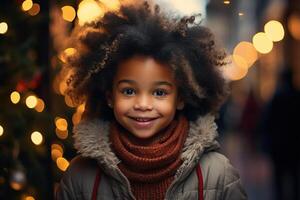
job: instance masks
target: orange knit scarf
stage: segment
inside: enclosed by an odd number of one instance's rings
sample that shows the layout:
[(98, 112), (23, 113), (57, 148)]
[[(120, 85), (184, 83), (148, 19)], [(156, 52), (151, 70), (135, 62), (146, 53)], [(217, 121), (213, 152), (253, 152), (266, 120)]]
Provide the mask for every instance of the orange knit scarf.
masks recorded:
[(183, 116), (179, 116), (177, 120), (173, 120), (166, 130), (147, 140), (135, 137), (119, 125), (116, 123), (112, 123), (111, 130), (110, 139), (112, 143), (112, 147), (118, 158), (122, 161), (118, 166), (120, 169), (130, 181), (132, 191), (137, 200), (156, 199), (164, 199), (166, 191), (172, 182), (177, 169), (182, 163), (180, 158), (180, 154), (188, 132), (188, 120)]

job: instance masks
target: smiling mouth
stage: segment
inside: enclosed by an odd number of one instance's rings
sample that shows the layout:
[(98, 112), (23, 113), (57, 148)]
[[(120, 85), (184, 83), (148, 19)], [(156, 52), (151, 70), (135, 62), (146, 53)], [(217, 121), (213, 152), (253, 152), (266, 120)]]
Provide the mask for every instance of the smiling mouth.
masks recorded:
[(154, 120), (158, 118), (141, 117), (128, 117), (138, 122), (149, 122)]

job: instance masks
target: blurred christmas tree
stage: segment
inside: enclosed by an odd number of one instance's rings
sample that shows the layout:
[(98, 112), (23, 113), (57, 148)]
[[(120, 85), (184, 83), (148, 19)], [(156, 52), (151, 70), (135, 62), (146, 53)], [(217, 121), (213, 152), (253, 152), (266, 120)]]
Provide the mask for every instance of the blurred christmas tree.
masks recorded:
[[(63, 49), (63, 41), (68, 35), (73, 25), (74, 8), (70, 7), (69, 22), (63, 19), (63, 7), (73, 1), (60, 1), (59, 4), (53, 1), (9, 0), (2, 0), (0, 8), (0, 132), (0, 199), (53, 199), (55, 185), (60, 179), (63, 172), (68, 166), (68, 162), (65, 158), (71, 159), (74, 155), (74, 151), (71, 146), (72, 141), (69, 133), (72, 127), (68, 125), (68, 121), (72, 121), (72, 115), (74, 111), (65, 105), (63, 96), (56, 93), (62, 93), (64, 84), (59, 85), (60, 79), (55, 80), (55, 75), (60, 69), (63, 56), (58, 56)], [(83, 106), (79, 107), (73, 120), (78, 122)], [(66, 97), (69, 106), (74, 107)]]

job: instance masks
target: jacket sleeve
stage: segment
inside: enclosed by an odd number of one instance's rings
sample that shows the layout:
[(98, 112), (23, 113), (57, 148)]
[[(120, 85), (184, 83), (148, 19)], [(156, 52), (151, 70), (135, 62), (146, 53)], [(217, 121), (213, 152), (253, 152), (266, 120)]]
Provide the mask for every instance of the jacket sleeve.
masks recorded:
[(77, 156), (71, 161), (70, 165), (67, 170), (64, 174), (56, 191), (55, 198), (57, 200), (72, 200), (76, 199), (80, 200), (85, 199), (90, 199), (89, 196), (90, 196), (92, 192), (92, 188), (94, 181), (95, 174), (97, 169), (97, 162), (90, 159), (81, 157), (82, 156)]
[(58, 200), (68, 200), (77, 199), (76, 197), (74, 185), (74, 180), (73, 182), (74, 176), (74, 168), (71, 163), (69, 167), (63, 176), (57, 189), (56, 188), (55, 199)]
[(236, 169), (230, 164), (228, 160), (226, 160), (225, 163), (225, 168), (223, 192), (223, 200), (246, 200), (247, 198), (246, 192), (242, 186), (240, 178), (238, 173)]

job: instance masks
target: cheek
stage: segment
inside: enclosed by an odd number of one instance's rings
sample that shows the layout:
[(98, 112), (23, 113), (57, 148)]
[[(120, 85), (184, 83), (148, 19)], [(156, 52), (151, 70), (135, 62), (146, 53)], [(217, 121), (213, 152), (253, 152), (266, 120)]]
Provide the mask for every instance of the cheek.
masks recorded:
[(116, 98), (114, 104), (114, 108), (113, 108), (115, 113), (120, 114), (125, 113), (130, 109), (131, 105), (129, 101), (123, 100), (117, 98), (117, 100)]
[(156, 109), (160, 111), (159, 112), (166, 115), (170, 115), (175, 113), (176, 111), (176, 104), (175, 100), (171, 99), (171, 100), (160, 102), (156, 104)]

